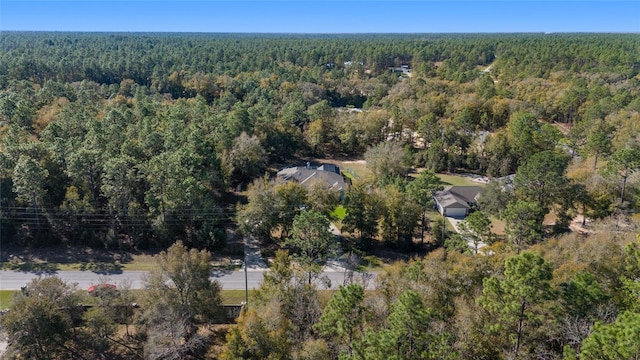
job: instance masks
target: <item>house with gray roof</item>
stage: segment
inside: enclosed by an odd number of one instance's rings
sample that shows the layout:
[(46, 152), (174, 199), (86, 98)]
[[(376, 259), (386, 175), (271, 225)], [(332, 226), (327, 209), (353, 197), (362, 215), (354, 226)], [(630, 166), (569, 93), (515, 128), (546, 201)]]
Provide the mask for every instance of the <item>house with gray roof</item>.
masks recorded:
[(478, 207), (478, 200), (481, 194), (484, 189), (479, 186), (447, 186), (441, 191), (436, 192), (434, 196), (437, 208), (441, 215), (449, 217), (459, 218), (463, 218), (470, 213), (470, 211)]
[(299, 183), (309, 191), (314, 186), (319, 183), (328, 189), (338, 191), (342, 196), (347, 186), (345, 180), (342, 176), (338, 166), (331, 164), (325, 164), (315, 168), (309, 165), (308, 163), (306, 167), (291, 167), (280, 170), (277, 174), (277, 181), (283, 182), (292, 181)]

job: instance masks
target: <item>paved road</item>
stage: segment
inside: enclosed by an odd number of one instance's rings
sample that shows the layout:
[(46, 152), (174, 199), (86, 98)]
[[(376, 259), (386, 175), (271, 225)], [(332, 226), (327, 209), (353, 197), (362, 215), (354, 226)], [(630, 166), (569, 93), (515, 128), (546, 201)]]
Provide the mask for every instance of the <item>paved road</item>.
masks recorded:
[(264, 271), (268, 269), (268, 267), (264, 261), (261, 254), (259, 241), (254, 236), (244, 237), (245, 261), (242, 266), (242, 270), (244, 270), (244, 266), (248, 263), (248, 271)]
[[(86, 271), (59, 271), (48, 273), (43, 273), (0, 270), (0, 290), (18, 290), (34, 278), (56, 275), (65, 281), (71, 283), (76, 283), (80, 289), (85, 289), (94, 284), (98, 283), (106, 278), (111, 283), (119, 285), (125, 282), (129, 282), (132, 289), (141, 289), (144, 284), (143, 278), (148, 274), (144, 271), (127, 271), (110, 274), (103, 274)], [(245, 290), (245, 271), (220, 271), (212, 273), (212, 278), (220, 281), (224, 290)], [(351, 275), (342, 271), (335, 271), (329, 270), (324, 273), (330, 280), (332, 289), (336, 289)], [(263, 271), (251, 269), (246, 273), (248, 289), (258, 289), (263, 279)], [(367, 289), (374, 289), (374, 273), (353, 274), (354, 280), (365, 284)], [(0, 335), (0, 359), (6, 348), (7, 344)], [(325, 288), (325, 284), (320, 284), (320, 288)], [(364, 278), (370, 279), (358, 281)]]
[[(101, 274), (88, 271), (60, 271), (49, 273), (40, 273), (2, 270), (0, 273), (0, 290), (18, 290), (32, 279), (41, 276), (49, 276), (54, 275), (58, 276), (65, 281), (71, 283), (77, 283), (79, 288), (87, 288), (91, 285), (98, 283), (105, 277), (110, 282), (116, 284), (122, 284), (128, 280), (132, 289), (141, 289), (143, 286), (143, 279), (147, 272), (143, 271), (126, 271), (118, 273), (108, 274)], [(225, 290), (241, 290), (245, 289), (245, 275), (244, 271), (219, 271), (212, 273), (212, 279), (217, 279)], [(263, 281), (263, 271), (247, 271), (247, 282), (249, 289), (257, 289)], [(340, 271), (328, 271), (324, 273), (331, 281), (331, 288), (335, 289), (340, 285), (344, 283), (345, 276), (350, 274)], [(368, 288), (373, 288), (373, 281), (368, 281)], [(372, 274), (365, 274), (365, 276), (376, 276)]]
[[(148, 275), (146, 271), (130, 271), (107, 273), (99, 273), (88, 271), (68, 271), (36, 272), (14, 271), (0, 270), (0, 290), (18, 290), (34, 278), (56, 275), (68, 283), (76, 283), (80, 289), (85, 289), (92, 285), (105, 281), (119, 285), (129, 282), (131, 289), (141, 289), (144, 285), (144, 277)], [(248, 268), (246, 281), (249, 289), (258, 289), (263, 281), (263, 272), (268, 271), (268, 267), (261, 257), (259, 243), (254, 237), (245, 238), (245, 251)], [(375, 274), (371, 273), (360, 274), (347, 272), (339, 259), (328, 262), (324, 275), (331, 281), (331, 288), (336, 288), (340, 285), (345, 283), (345, 278), (353, 279), (366, 284), (369, 289), (373, 288)], [(245, 290), (245, 284), (244, 263), (241, 271), (216, 271), (212, 272), (212, 278), (218, 280), (225, 290)], [(332, 232), (339, 236), (341, 232), (332, 224)], [(364, 278), (370, 281), (359, 281)], [(324, 288), (324, 283), (318, 283)]]

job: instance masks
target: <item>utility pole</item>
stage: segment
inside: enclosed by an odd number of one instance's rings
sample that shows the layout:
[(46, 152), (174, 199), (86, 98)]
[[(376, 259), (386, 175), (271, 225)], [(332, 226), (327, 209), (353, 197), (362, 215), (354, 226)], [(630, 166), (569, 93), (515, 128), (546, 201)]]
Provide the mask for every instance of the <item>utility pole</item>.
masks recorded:
[(247, 244), (247, 239), (245, 236), (244, 241), (245, 245), (244, 250), (244, 263), (245, 283), (245, 304), (244, 306), (245, 310), (248, 305), (248, 273), (247, 266), (248, 268), (247, 259), (247, 251), (248, 247)]
[(245, 306), (249, 305), (248, 304), (248, 276), (247, 269), (246, 252), (245, 254), (245, 261), (244, 265), (245, 279)]
[(446, 222), (446, 218), (447, 217), (443, 216), (443, 220), (441, 234), (441, 243), (443, 247), (444, 245), (445, 237), (446, 227), (445, 220)]

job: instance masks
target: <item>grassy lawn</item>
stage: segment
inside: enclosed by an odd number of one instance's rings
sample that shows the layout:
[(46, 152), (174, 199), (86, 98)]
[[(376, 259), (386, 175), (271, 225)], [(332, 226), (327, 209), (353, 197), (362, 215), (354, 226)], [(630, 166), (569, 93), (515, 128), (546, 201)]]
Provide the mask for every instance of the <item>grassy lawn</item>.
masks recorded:
[(0, 309), (4, 309), (9, 307), (12, 301), (13, 297), (16, 292), (17, 291), (11, 290), (0, 290)]
[(148, 271), (152, 269), (155, 265), (154, 255), (143, 254), (141, 255), (133, 255), (131, 262), (126, 263), (122, 264), (122, 270), (131, 270)]
[(436, 174), (441, 180), (442, 184), (446, 186), (450, 185), (459, 186), (482, 186), (482, 187), (486, 186), (485, 184), (473, 181), (474, 180), (470, 177), (458, 175), (444, 174)]
[(492, 233), (496, 234), (497, 235), (505, 235), (505, 222), (499, 219), (492, 216), (491, 218), (490, 216), (491, 222), (491, 227)]
[[(245, 301), (245, 290), (221, 290), (222, 304), (239, 304)], [(249, 302), (254, 297), (257, 292), (256, 290), (249, 290), (248, 294), (249, 296)]]
[(355, 178), (360, 178), (365, 177), (371, 174), (370, 170), (367, 168), (366, 163), (355, 161), (335, 161), (340, 168), (343, 173), (350, 174), (345, 176), (347, 176), (355, 174)]
[[(314, 162), (334, 164), (339, 166), (344, 176), (353, 180), (371, 175), (371, 173), (366, 164), (363, 160), (355, 160), (351, 161), (347, 160), (325, 159), (314, 159)], [(475, 182), (471, 176), (467, 176), (441, 173), (436, 175), (440, 178), (443, 185), (474, 186), (486, 186), (486, 184), (478, 182)], [(418, 174), (423, 169), (416, 169)]]
[(124, 263), (118, 261), (112, 262), (93, 261), (81, 262), (57, 262), (45, 261), (38, 259), (31, 261), (25, 261), (15, 260), (2, 263), (1, 269), (6, 270), (29, 271), (49, 272), (78, 270), (83, 271), (98, 271), (103, 272), (128, 270), (149, 271), (154, 267), (155, 263), (152, 256), (148, 255), (144, 255), (138, 256), (134, 255), (131, 261)]
[(155, 252), (149, 253), (142, 252), (132, 253), (93, 249), (84, 247), (59, 247), (59, 248), (13, 249), (3, 249), (0, 268), (4, 270), (31, 271), (48, 272), (78, 270), (83, 271), (98, 271), (102, 272), (132, 270), (146, 271), (152, 269), (155, 263), (154, 258)]
[(33, 262), (21, 261), (13, 260), (15, 261), (2, 262), (0, 269), (5, 270), (11, 270), (33, 272), (53, 273), (57, 271), (61, 270), (60, 264), (54, 264), (46, 262)]
[[(151, 271), (156, 264), (155, 253), (127, 254), (115, 256), (111, 253), (103, 253), (95, 252), (91, 254), (84, 253), (80, 248), (77, 254), (68, 254), (69, 250), (62, 248), (54, 249), (46, 249), (46, 253), (40, 249), (33, 249), (16, 254), (9, 259), (3, 256), (0, 269), (5, 270), (40, 272), (73, 271), (115, 272), (124, 271)], [(228, 256), (221, 256), (213, 259), (212, 264), (216, 269), (227, 269), (234, 270), (235, 268)]]
[(367, 255), (363, 257), (361, 265), (359, 266), (357, 270), (360, 271), (365, 271), (369, 272), (378, 271), (382, 268), (383, 262), (379, 257), (372, 255)]
[[(430, 220), (431, 223), (440, 222), (442, 222), (444, 218), (438, 212), (434, 211), (430, 211), (426, 213), (426, 217)], [(447, 231), (451, 233), (455, 233), (455, 230), (453, 226), (449, 221), (446, 220), (444, 221)]]
[(346, 171), (342, 171), (343, 176), (346, 178), (351, 180), (351, 181), (355, 180), (355, 175), (351, 172)]
[(343, 205), (339, 205), (332, 211), (331, 216), (341, 221), (343, 221), (346, 216), (346, 210)]
[[(40, 261), (32, 262), (16, 261), (4, 262), (0, 267), (3, 270), (10, 270), (30, 272), (54, 273), (58, 271), (82, 271), (105, 272), (136, 271), (149, 271), (153, 270), (156, 264), (152, 257), (148, 255), (148, 258), (144, 258), (127, 263), (122, 264), (117, 262), (115, 263), (97, 262), (75, 263), (56, 263)], [(212, 265), (215, 270), (225, 270), (236, 271), (240, 269), (240, 265), (230, 264), (214, 261)]]
[(348, 160), (326, 159), (313, 159), (314, 162), (326, 164), (334, 164), (338, 166), (345, 177), (349, 178), (353, 180), (364, 177), (370, 175), (370, 171), (363, 160), (354, 160), (352, 161)]

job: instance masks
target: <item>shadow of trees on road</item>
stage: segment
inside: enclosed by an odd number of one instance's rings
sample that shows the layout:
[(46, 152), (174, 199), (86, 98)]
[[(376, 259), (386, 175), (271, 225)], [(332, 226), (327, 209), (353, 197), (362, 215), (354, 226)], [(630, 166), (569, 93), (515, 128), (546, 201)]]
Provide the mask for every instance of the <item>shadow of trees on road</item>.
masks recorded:
[(129, 252), (119, 251), (99, 250), (83, 247), (71, 247), (61, 248), (3, 248), (0, 252), (0, 269), (28, 272), (40, 274), (52, 274), (58, 271), (65, 270), (70, 270), (91, 271), (100, 274), (107, 274), (122, 273), (124, 265), (133, 261), (133, 254)]
[(17, 271), (34, 273), (38, 275), (48, 275), (57, 273), (59, 271), (59, 267), (57, 264), (43, 263), (28, 263), (22, 262), (11, 261), (7, 262), (3, 262), (2, 269), (5, 270), (10, 270)]
[(86, 263), (81, 263), (78, 270), (85, 271), (90, 271), (99, 274), (109, 275), (110, 274), (117, 274), (122, 273), (123, 269), (123, 264), (117, 263), (93, 262)]

